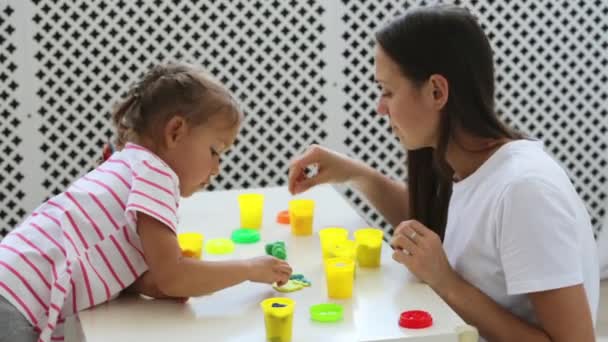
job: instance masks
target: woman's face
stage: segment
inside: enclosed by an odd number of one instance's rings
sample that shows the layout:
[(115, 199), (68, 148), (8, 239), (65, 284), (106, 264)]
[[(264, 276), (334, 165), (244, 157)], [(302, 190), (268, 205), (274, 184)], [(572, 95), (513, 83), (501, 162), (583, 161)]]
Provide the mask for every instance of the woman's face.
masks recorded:
[(404, 147), (409, 150), (414, 150), (427, 147), (434, 147), (437, 143), (441, 110), (438, 106), (437, 99), (438, 90), (430, 79), (422, 84), (418, 85), (406, 78), (403, 74), (398, 64), (391, 59), (378, 44), (375, 56), (375, 77), (381, 89), (381, 94), (378, 104), (377, 110), (380, 115), (385, 115), (389, 117), (394, 134), (397, 135)]

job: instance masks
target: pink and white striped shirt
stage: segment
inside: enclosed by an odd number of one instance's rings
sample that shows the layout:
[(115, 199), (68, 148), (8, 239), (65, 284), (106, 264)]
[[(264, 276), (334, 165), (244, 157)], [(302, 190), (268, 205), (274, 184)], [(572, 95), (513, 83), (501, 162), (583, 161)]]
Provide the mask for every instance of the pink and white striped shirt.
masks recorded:
[(175, 233), (177, 225), (177, 210), (179, 203), (179, 179), (169, 166), (153, 153), (138, 145), (129, 143), (100, 166), (75, 182), (65, 192), (50, 199), (35, 210), (33, 214), (5, 237), (0, 244), (0, 294), (21, 312), (40, 334), (40, 342), (63, 340), (63, 323), (66, 317), (88, 308), (107, 301), (134, 282), (147, 268), (136, 226), (137, 212), (145, 213), (163, 223)]

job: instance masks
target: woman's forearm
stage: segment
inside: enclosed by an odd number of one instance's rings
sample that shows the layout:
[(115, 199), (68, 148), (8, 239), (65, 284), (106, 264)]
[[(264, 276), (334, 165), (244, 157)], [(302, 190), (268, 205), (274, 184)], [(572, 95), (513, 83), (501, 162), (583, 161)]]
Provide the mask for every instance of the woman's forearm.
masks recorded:
[(451, 281), (443, 286), (443, 289), (436, 289), (436, 291), (443, 300), (462, 318), (469, 324), (475, 326), (479, 331), (481, 335), (489, 341), (498, 342), (522, 341), (531, 342), (550, 342), (551, 340), (545, 332), (537, 327), (531, 325), (517, 317), (500, 306), (491, 298), (469, 283), (456, 274)]
[(360, 161), (355, 172), (355, 176), (351, 179), (351, 183), (357, 191), (364, 195), (367, 199), (388, 222), (395, 227), (401, 222), (410, 219), (409, 208), (409, 194), (405, 182), (396, 181)]

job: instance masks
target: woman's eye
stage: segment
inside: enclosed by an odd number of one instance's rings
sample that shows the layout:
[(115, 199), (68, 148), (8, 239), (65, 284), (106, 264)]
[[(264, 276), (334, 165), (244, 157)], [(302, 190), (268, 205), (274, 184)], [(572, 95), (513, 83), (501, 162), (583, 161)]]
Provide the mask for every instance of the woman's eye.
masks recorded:
[(379, 87), (379, 89), (381, 97), (390, 97), (392, 95), (391, 91), (389, 91), (382, 87)]

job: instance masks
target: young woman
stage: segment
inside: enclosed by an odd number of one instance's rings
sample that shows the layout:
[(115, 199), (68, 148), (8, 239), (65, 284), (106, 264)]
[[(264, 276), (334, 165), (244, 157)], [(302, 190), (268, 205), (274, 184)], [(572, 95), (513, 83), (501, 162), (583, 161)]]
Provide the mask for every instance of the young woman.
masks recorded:
[[(350, 182), (365, 195), (395, 228), (391, 243), (395, 250), (393, 258), (430, 286), (467, 322), (477, 327), (484, 338), (491, 341), (594, 341), (594, 322), (598, 301), (598, 263), (590, 220), (584, 205), (563, 169), (544, 151), (541, 142), (528, 139), (500, 123), (494, 107), (494, 71), (491, 47), (480, 26), (468, 11), (454, 6), (435, 6), (414, 9), (383, 27), (376, 35), (376, 78), (382, 90), (377, 112), (389, 116), (393, 130), (407, 151), (408, 184), (391, 180), (362, 163), (316, 145), (291, 163), (289, 187), (292, 193), (299, 193), (317, 184), (332, 182)], [(312, 178), (305, 177), (306, 166), (318, 165), (318, 173)]]

